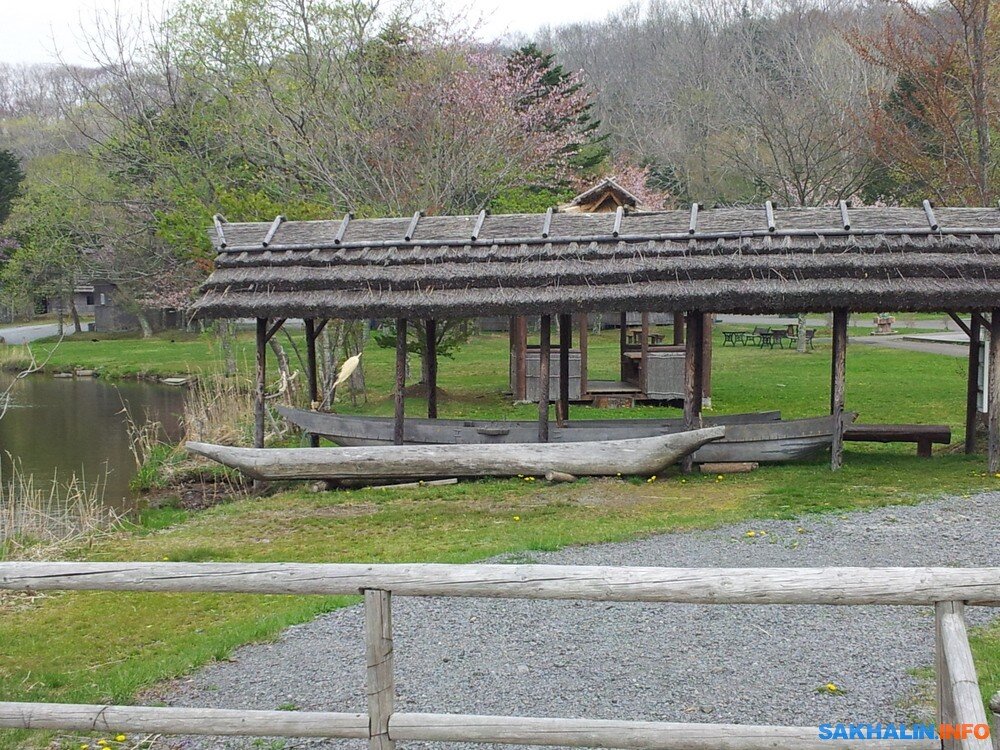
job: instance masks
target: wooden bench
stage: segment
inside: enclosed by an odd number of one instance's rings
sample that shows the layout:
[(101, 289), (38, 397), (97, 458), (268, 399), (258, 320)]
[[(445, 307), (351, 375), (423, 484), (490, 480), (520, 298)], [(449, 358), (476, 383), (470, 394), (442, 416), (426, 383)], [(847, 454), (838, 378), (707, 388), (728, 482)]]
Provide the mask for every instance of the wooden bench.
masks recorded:
[(845, 426), (844, 433), (844, 441), (873, 442), (913, 442), (917, 444), (917, 455), (923, 457), (930, 457), (932, 453), (932, 443), (948, 444), (952, 441), (950, 428), (946, 425), (890, 424), (853, 424)]

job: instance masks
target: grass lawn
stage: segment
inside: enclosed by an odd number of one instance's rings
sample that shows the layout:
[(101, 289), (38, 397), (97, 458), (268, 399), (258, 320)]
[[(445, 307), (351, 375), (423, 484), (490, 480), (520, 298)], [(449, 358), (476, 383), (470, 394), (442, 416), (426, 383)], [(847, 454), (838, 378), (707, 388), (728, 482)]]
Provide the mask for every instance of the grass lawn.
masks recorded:
[[(843, 471), (831, 473), (826, 461), (763, 468), (747, 475), (682, 477), (673, 472), (655, 481), (592, 480), (553, 486), (519, 480), (468, 482), (455, 486), (392, 492), (364, 490), (312, 494), (294, 487), (264, 499), (244, 499), (196, 513), (170, 509), (149, 511), (138, 526), (68, 554), (80, 560), (466, 562), (505, 552), (555, 549), (566, 545), (625, 539), (635, 535), (732, 523), (752, 525), (754, 520), (917, 501), (950, 493), (963, 494), (1000, 485), (1000, 479), (985, 475), (983, 457), (944, 451), (929, 461), (916, 458), (914, 445), (848, 444)], [(10, 595), (0, 598), (0, 691), (10, 701), (129, 702), (138, 691), (229, 653), (240, 644), (272, 637), (285, 627), (345, 603), (344, 599), (285, 597), (73, 592), (30, 598)], [(847, 361), (847, 405), (866, 421), (946, 423), (952, 427), (954, 442), (962, 440), (965, 362), (960, 358), (859, 346), (850, 349)], [(829, 344), (820, 342), (813, 353), (722, 346), (719, 335), (714, 352), (713, 402), (718, 413), (780, 408), (787, 418), (827, 413), (829, 397)], [(440, 367), (441, 416), (532, 417), (534, 406), (510, 406), (501, 395), (507, 378), (506, 335), (479, 337)], [(53, 355), (53, 365), (104, 366), (104, 374), (136, 372), (204, 372), (215, 368), (215, 342), (210, 336), (183, 339), (64, 341)], [(367, 404), (337, 406), (342, 411), (390, 414), (391, 351), (370, 347), (365, 357), (370, 396)], [(1000, 688), (1000, 629), (977, 632), (974, 643), (984, 696)], [(592, 336), (591, 378), (615, 376), (617, 333)], [(573, 417), (678, 413), (664, 408), (600, 410), (574, 406)], [(23, 732), (0, 733), (0, 748), (10, 748), (29, 737)], [(423, 402), (409, 399), (408, 413), (421, 414)]]

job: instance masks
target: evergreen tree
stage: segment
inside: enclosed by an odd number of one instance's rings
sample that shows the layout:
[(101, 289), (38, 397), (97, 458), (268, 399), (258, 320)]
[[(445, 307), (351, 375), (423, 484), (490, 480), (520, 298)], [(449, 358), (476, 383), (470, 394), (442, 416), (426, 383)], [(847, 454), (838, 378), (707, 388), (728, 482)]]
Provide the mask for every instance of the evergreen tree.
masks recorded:
[(0, 150), (0, 224), (6, 221), (10, 214), (14, 200), (19, 196), (21, 185), (25, 177), (20, 160), (14, 153), (8, 150)]

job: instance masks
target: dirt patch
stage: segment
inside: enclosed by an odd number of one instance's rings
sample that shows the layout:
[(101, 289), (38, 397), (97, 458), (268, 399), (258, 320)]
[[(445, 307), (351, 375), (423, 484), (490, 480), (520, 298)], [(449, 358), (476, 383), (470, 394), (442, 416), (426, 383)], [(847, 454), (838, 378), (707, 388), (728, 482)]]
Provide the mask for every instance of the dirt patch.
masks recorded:
[(226, 480), (216, 478), (214, 479), (189, 479), (168, 488), (154, 490), (145, 496), (151, 508), (168, 506), (195, 511), (202, 510), (231, 501), (245, 495), (249, 487)]

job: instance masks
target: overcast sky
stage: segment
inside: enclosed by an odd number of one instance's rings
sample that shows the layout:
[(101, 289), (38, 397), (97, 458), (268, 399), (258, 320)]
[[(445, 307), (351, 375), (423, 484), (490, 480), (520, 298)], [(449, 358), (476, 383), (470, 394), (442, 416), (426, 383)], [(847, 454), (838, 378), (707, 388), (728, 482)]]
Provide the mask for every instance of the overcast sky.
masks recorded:
[[(127, 14), (146, 7), (160, 8), (162, 0), (39, 0), (2, 0), (3, 22), (0, 28), (0, 62), (55, 62), (57, 49), (70, 63), (87, 63), (88, 59), (81, 43), (81, 27), (93, 27), (95, 13), (111, 13), (117, 4)], [(447, 5), (466, 9), (484, 18), (483, 37), (495, 37), (507, 33), (532, 33), (541, 26), (601, 18), (607, 13), (608, 5), (594, 0), (443, 0)]]

